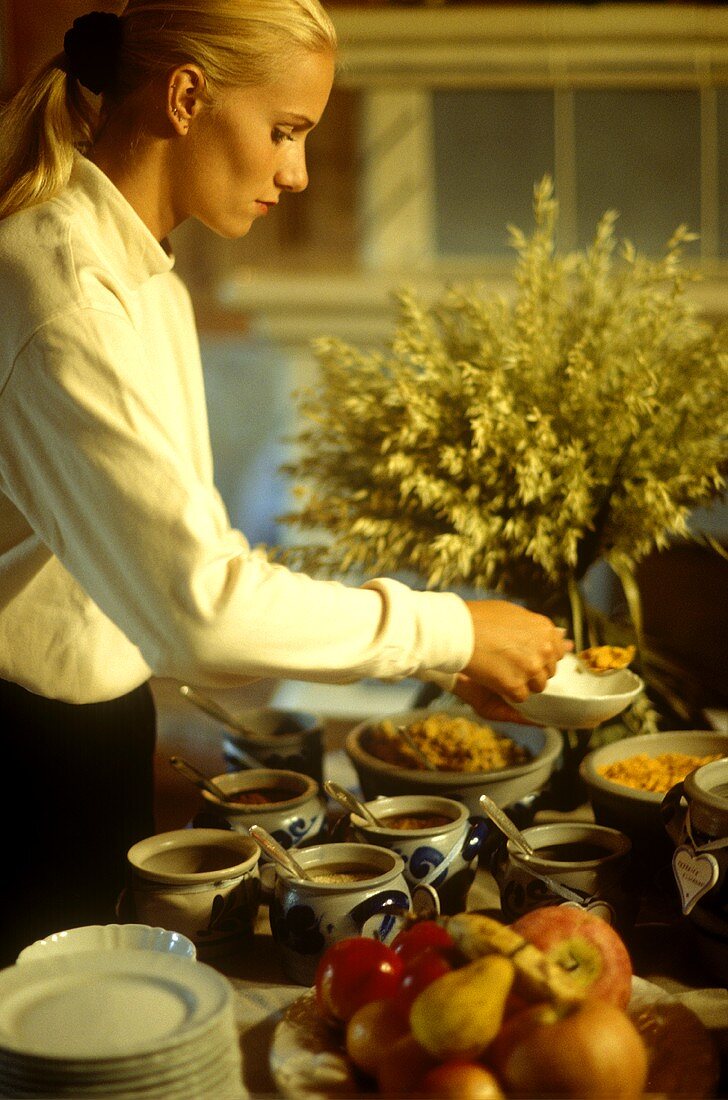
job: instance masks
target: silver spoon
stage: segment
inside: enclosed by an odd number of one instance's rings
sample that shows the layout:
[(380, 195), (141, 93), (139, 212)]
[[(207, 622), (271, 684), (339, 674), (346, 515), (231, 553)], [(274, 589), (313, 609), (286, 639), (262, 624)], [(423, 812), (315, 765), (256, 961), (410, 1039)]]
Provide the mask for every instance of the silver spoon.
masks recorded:
[(291, 874), (298, 878), (308, 881), (315, 881), (293, 857), (263, 828), (254, 824), (249, 827), (249, 833), (256, 841), (265, 854)]
[(533, 857), (535, 852), (524, 836), (503, 810), (486, 794), (481, 794), (479, 801), (486, 814), (494, 823), (522, 852), (527, 857)]
[[(511, 820), (493, 801), (487, 794), (481, 794), (479, 801), (486, 814), (496, 825), (520, 850), (527, 860), (533, 857), (537, 857), (537, 854), (517, 827)], [(531, 874), (540, 880), (555, 894), (564, 899), (582, 906), (590, 899), (578, 894), (549, 876), (531, 870)]]
[(236, 716), (211, 698), (201, 693), (187, 684), (180, 684), (179, 693), (192, 704), (205, 713), (219, 721), (233, 731), (253, 740), (260, 740), (260, 735), (240, 721)]
[(323, 785), (326, 793), (346, 809), (357, 814), (376, 826), (383, 826), (381, 820), (377, 818), (367, 806), (363, 803), (351, 792), (337, 783), (332, 781), (325, 781)]
[(199, 788), (205, 790), (219, 800), (226, 803), (231, 801), (230, 797), (212, 780), (207, 777), (189, 762), (178, 756), (172, 756), (169, 761), (172, 766), (195, 785)]
[(396, 727), (398, 733), (414, 754), (417, 757), (427, 770), (434, 771), (438, 770), (436, 766), (428, 758), (419, 747), (409, 733), (404, 725), (400, 725)]
[[(255, 739), (259, 736), (250, 730), (233, 715), (207, 696), (202, 695), (188, 685), (182, 684), (179, 688), (180, 694), (192, 704), (209, 716), (214, 718), (233, 731), (248, 738)], [(236, 756), (249, 768), (262, 768), (266, 766), (236, 742), (235, 749)]]

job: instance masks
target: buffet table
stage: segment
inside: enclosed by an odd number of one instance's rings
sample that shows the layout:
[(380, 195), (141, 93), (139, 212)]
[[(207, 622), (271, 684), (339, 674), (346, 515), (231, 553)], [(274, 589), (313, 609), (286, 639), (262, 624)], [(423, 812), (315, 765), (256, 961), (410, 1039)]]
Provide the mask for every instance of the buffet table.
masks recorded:
[[(675, 885), (668, 867), (652, 881), (652, 888), (644, 894), (634, 930), (628, 940), (635, 974), (691, 1008), (713, 1035), (722, 1058), (722, 1077), (716, 1096), (728, 1097), (728, 989), (717, 986), (715, 977), (697, 955), (688, 921), (681, 915)], [(255, 936), (238, 954), (212, 963), (231, 980), (235, 990), (245, 1089), (251, 1098), (279, 1096), (269, 1068), (269, 1054), (274, 1032), (286, 1008), (306, 992), (302, 986), (290, 984), (282, 972), (275, 943), (271, 937), (267, 906), (260, 907)], [(161, 741), (167, 752), (182, 751), (210, 774), (226, 770), (222, 755), (222, 730), (181, 702), (176, 692), (164, 686), (156, 691), (161, 708)], [(341, 749), (344, 734), (354, 720), (342, 712), (325, 723), (325, 775), (347, 785), (356, 784), (356, 776)], [(490, 873), (481, 865), (469, 894), (467, 908), (487, 910), (491, 915), (499, 915), (498, 889)], [(192, 803), (192, 789), (184, 780), (172, 790), (174, 814), (166, 827), (181, 827)], [(590, 808), (584, 805), (568, 815), (544, 810), (536, 815), (536, 822), (568, 819), (593, 820)], [(260, 697), (249, 691), (230, 698), (232, 708), (271, 703), (258, 684)], [(708, 716), (713, 729), (728, 729), (728, 715), (723, 711)], [(282, 698), (277, 702), (298, 707), (321, 702), (296, 695), (294, 699)], [(387, 699), (381, 704), (383, 711), (399, 709)], [(165, 779), (172, 771), (163, 760)], [(366, 700), (369, 710), (379, 700)], [(345, 689), (339, 689), (341, 699), (346, 697)]]
[[(268, 1057), (273, 1034), (284, 1010), (305, 992), (303, 987), (290, 984), (281, 971), (276, 946), (271, 937), (266, 906), (262, 906), (254, 939), (239, 955), (222, 960), (215, 964), (231, 981), (236, 991), (236, 1007), (243, 1059), (243, 1082), (251, 1098), (278, 1096), (268, 1063)], [(629, 944), (636, 974), (668, 993), (695, 1012), (714, 1037), (722, 1058), (722, 1076), (717, 1096), (728, 1097), (728, 990), (714, 985), (711, 976), (695, 957), (685, 925), (676, 911), (657, 917), (649, 899), (641, 913)], [(497, 914), (498, 896), (496, 884), (485, 868), (480, 868), (469, 894), (467, 907)]]

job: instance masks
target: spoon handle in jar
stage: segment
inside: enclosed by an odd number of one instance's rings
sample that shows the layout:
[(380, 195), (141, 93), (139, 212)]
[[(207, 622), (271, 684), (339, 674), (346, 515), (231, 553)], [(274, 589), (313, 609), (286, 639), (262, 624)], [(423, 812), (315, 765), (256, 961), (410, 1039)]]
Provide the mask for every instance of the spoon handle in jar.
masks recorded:
[(191, 764), (178, 756), (172, 756), (169, 763), (181, 774), (198, 787), (205, 790), (219, 800), (225, 802), (229, 801), (228, 797), (221, 788)]
[(486, 794), (481, 794), (479, 801), (486, 814), (503, 833), (523, 852), (528, 856), (534, 856), (534, 851), (520, 831), (501, 808)]
[(253, 824), (249, 829), (249, 833), (256, 841), (265, 854), (291, 874), (300, 879), (309, 880), (311, 877), (295, 859), (261, 826)]
[[(496, 805), (488, 795), (482, 794), (479, 801), (485, 812), (509, 839), (513, 841), (526, 857), (532, 857), (536, 854), (523, 835), (501, 808)], [(530, 870), (532, 875), (543, 882), (554, 894), (568, 901), (582, 906), (591, 899), (586, 895), (579, 894), (553, 878), (540, 873), (534, 870)]]
[[(210, 717), (214, 718), (233, 732), (250, 740), (260, 740), (259, 735), (240, 722), (229, 712), (223, 708), (214, 700), (198, 692), (187, 684), (180, 684), (179, 689), (180, 695), (198, 709)], [(262, 768), (263, 764), (236, 742), (235, 750), (236, 755), (242, 758), (249, 768)]]
[[(198, 709), (209, 716), (215, 718), (233, 732), (254, 740), (258, 736), (241, 724), (228, 712), (222, 708), (213, 700), (199, 693), (187, 684), (180, 684), (179, 689), (180, 695)], [(235, 756), (246, 768), (257, 769), (265, 768), (263, 763), (236, 742), (235, 747)]]
[(345, 788), (333, 781), (328, 780), (324, 782), (324, 789), (328, 795), (336, 801), (346, 809), (363, 817), (373, 825), (378, 826), (380, 822), (365, 804), (364, 804)]

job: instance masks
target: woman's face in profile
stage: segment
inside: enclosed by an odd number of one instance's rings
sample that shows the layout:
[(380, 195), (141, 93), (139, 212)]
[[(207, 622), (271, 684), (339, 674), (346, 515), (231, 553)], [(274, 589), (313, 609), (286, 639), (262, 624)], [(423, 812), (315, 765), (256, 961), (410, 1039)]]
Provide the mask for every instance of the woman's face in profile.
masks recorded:
[(301, 192), (308, 184), (305, 156), (305, 138), (322, 116), (328, 100), (334, 77), (334, 57), (330, 52), (314, 53), (303, 50), (294, 55), (286, 72), (275, 82), (267, 85), (223, 89), (215, 93), (213, 102), (202, 109), (191, 126), (186, 142), (186, 152), (175, 190), (176, 222), (193, 216), (222, 237), (237, 238), (247, 234), (255, 219), (266, 214), (277, 203), (282, 192)]

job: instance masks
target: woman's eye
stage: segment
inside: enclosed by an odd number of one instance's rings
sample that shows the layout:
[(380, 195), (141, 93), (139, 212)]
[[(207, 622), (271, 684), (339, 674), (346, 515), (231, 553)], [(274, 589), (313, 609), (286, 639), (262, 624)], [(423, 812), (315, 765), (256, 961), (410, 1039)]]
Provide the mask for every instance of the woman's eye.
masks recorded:
[(273, 142), (277, 144), (281, 143), (285, 140), (292, 141), (294, 140), (293, 134), (282, 130), (278, 128), (274, 128), (272, 135)]

